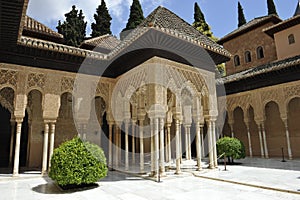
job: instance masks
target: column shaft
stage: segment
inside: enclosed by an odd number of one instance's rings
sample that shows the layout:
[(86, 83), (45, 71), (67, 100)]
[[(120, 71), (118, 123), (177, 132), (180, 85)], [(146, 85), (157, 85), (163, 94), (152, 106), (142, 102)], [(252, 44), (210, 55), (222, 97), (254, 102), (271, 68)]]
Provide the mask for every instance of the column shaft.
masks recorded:
[(288, 153), (289, 159), (292, 159), (292, 153), (291, 149), (290, 138), (289, 133), (287, 120), (284, 120), (285, 122), (286, 138), (286, 140), (288, 149)]
[(125, 133), (126, 131), (125, 136), (125, 169), (126, 171), (129, 170), (129, 143), (128, 138), (129, 126), (129, 122), (126, 121), (125, 124)]
[(214, 167), (217, 168), (218, 166), (217, 160), (217, 156), (216, 141), (217, 141), (216, 138), (216, 126), (215, 121), (212, 121), (212, 139), (213, 151), (214, 163)]
[(197, 169), (200, 170), (202, 169), (201, 162), (201, 158), (202, 154), (201, 149), (200, 132), (200, 126), (197, 122), (196, 125), (196, 143), (197, 159)]
[(13, 154), (14, 141), (15, 129), (16, 122), (15, 121), (11, 121), (11, 133), (10, 148), (10, 153), (9, 162), (9, 166), (12, 166)]
[(180, 127), (179, 120), (176, 120), (176, 170), (175, 174), (179, 174), (181, 173), (180, 164), (180, 156), (181, 158), (180, 153), (181, 153), (180, 148), (180, 133), (179, 129)]
[(171, 125), (168, 125), (167, 132), (168, 147), (168, 162), (171, 162), (171, 152), (172, 154), (171, 149)]
[(144, 173), (144, 147), (143, 136), (144, 138), (143, 133), (143, 120), (139, 120), (139, 127), (140, 143), (140, 173)]
[(17, 121), (16, 139), (15, 144), (15, 148), (14, 161), (13, 176), (18, 176), (19, 172), (19, 165), (20, 145), (21, 135), (22, 121)]
[(135, 122), (132, 122), (132, 129), (131, 127), (132, 131), (132, 163), (134, 167), (135, 164)]
[(207, 122), (208, 127), (207, 131), (208, 129), (208, 134), (207, 132), (208, 138), (208, 143), (209, 159), (209, 168), (212, 168), (210, 169), (214, 168), (214, 157), (213, 153), (214, 149), (213, 151), (212, 134), (212, 123), (209, 119)]
[(162, 117), (160, 120), (160, 171), (163, 175), (165, 172), (165, 164), (164, 149), (165, 149), (164, 146), (164, 120)]
[(251, 137), (249, 124), (246, 124), (247, 128), (248, 143), (249, 147), (249, 154), (251, 158), (253, 156), (252, 149)]
[(265, 130), (264, 123), (261, 124), (262, 128), (263, 138), (264, 146), (265, 154), (265, 158), (269, 158), (268, 153), (268, 149), (267, 145), (266, 134)]
[(109, 124), (109, 136), (108, 147), (109, 155), (108, 166), (111, 167), (112, 167), (112, 146), (113, 142), (112, 137), (112, 131), (113, 125), (111, 124)]
[(44, 135), (43, 150), (42, 165), (42, 175), (45, 175), (47, 171), (47, 166), (48, 150), (48, 142), (49, 128), (49, 124), (47, 123), (45, 123), (44, 128)]
[(49, 152), (49, 161), (48, 166), (50, 170), (51, 164), (51, 158), (53, 154), (54, 149), (55, 137), (55, 123), (51, 123), (50, 132), (50, 137)]
[(159, 122), (158, 118), (155, 118), (154, 121), (154, 137), (155, 143), (154, 141), (155, 145), (155, 171), (158, 176), (159, 170)]

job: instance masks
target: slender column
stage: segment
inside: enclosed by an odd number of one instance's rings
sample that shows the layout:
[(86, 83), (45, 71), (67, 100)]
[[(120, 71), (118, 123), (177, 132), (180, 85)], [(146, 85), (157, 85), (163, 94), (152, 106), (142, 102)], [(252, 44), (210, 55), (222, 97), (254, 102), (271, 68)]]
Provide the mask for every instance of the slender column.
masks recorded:
[(14, 139), (15, 131), (15, 127), (16, 123), (14, 119), (13, 118), (10, 122), (11, 128), (11, 133), (10, 148), (10, 153), (9, 162), (9, 166), (12, 166), (13, 153)]
[(292, 159), (292, 154), (290, 142), (290, 138), (289, 134), (288, 125), (287, 119), (282, 120), (284, 121), (286, 133), (286, 140), (288, 149), (288, 153), (289, 159)]
[(85, 141), (87, 140), (86, 132), (87, 130), (87, 125), (85, 122), (82, 127), (84, 128), (82, 129), (83, 133), (82, 131), (83, 135), (82, 139)]
[(205, 157), (204, 144), (204, 125), (202, 124), (200, 124), (200, 128), (201, 142), (201, 149), (202, 157)]
[(135, 123), (136, 123), (133, 119), (132, 122), (132, 161), (133, 167), (135, 164)]
[(117, 168), (118, 166), (118, 125), (117, 122), (114, 126), (114, 153), (113, 151), (114, 157), (114, 167)]
[[(122, 127), (118, 127), (118, 160), (119, 164), (122, 164), (122, 141), (121, 132), (121, 128)], [(120, 125), (121, 126), (121, 122)]]
[(154, 141), (155, 145), (155, 169), (157, 176), (159, 172), (159, 122), (158, 118), (154, 118), (154, 137), (155, 143)]
[(45, 175), (47, 171), (47, 162), (48, 154), (47, 156), (48, 152), (48, 139), (49, 129), (49, 125), (46, 121), (45, 123), (44, 128), (44, 135), (43, 150), (42, 165), (42, 175)]
[(177, 120), (175, 121), (176, 125), (176, 170), (175, 174), (179, 174), (181, 173), (180, 164), (180, 156), (181, 158), (180, 153), (181, 153), (180, 148), (180, 133), (179, 129), (180, 127), (179, 120)]
[(188, 157), (191, 161), (192, 158), (191, 153), (191, 135), (190, 137), (191, 133), (190, 135), (191, 130), (190, 132), (191, 125), (190, 127), (189, 125), (188, 130)]
[(113, 124), (109, 123), (109, 139), (108, 144), (109, 148), (108, 146), (109, 150), (108, 149), (109, 153), (109, 157), (108, 166), (111, 167), (112, 167), (112, 146), (113, 142), (112, 137), (112, 132)]
[(22, 119), (18, 119), (20, 120), (16, 120), (17, 124), (16, 136), (15, 147), (14, 161), (13, 176), (18, 176), (19, 172), (19, 163), (20, 147), (21, 133), (22, 123)]
[(199, 123), (196, 123), (196, 143), (197, 159), (197, 169), (198, 171), (202, 170), (201, 161), (201, 154), (202, 156), (201, 148), (200, 133), (200, 127)]
[(253, 156), (252, 149), (251, 137), (250, 130), (250, 126), (249, 122), (245, 122), (247, 130), (248, 141), (249, 149), (249, 156), (252, 157)]
[(128, 139), (129, 125), (129, 121), (126, 120), (125, 123), (125, 170), (128, 171), (129, 169), (129, 146)]
[(212, 124), (211, 120), (209, 120), (207, 121), (208, 129), (208, 134), (207, 132), (208, 137), (208, 141), (209, 157), (209, 168), (213, 169), (214, 167), (214, 161), (213, 146), (212, 139), (213, 141), (212, 136)]
[(167, 127), (167, 139), (168, 143), (167, 141), (168, 145), (167, 147), (168, 149), (168, 162), (171, 162), (172, 157), (171, 159), (171, 152), (172, 154), (171, 149), (171, 124), (168, 124)]
[(167, 129), (164, 129), (164, 139), (165, 149), (164, 153), (166, 154), (164, 154), (165, 158), (165, 162), (169, 162), (168, 157), (169, 153), (168, 155), (168, 136)]
[(261, 158), (264, 158), (264, 150), (263, 146), (262, 133), (261, 126), (259, 122), (258, 125), (258, 131), (260, 144), (261, 154)]
[(233, 126), (233, 122), (229, 123), (229, 124), (231, 131), (231, 137), (234, 138), (234, 131)]
[(144, 173), (144, 147), (143, 136), (144, 138), (143, 133), (143, 120), (139, 120), (139, 128), (140, 144), (140, 173)]
[(188, 126), (186, 125), (184, 125), (185, 129), (185, 148), (186, 156), (186, 160), (187, 160), (191, 159), (189, 157), (189, 149), (188, 145), (189, 147), (188, 138)]
[(154, 176), (155, 174), (155, 148), (154, 133), (154, 121), (151, 117), (150, 121), (151, 133), (151, 172), (150, 176)]
[(264, 144), (265, 156), (265, 158), (269, 158), (268, 154), (268, 150), (266, 136), (264, 123), (263, 121), (261, 125), (262, 127), (263, 140)]
[(165, 173), (165, 164), (164, 149), (165, 149), (164, 146), (164, 120), (162, 117), (160, 120), (160, 171), (162, 174), (163, 176)]
[(180, 163), (182, 163), (182, 129), (181, 124), (180, 122), (179, 129), (179, 138), (180, 152)]
[(51, 123), (50, 128), (50, 138), (49, 153), (49, 161), (48, 165), (49, 167), (48, 166), (49, 170), (51, 166), (51, 158), (53, 154), (54, 147), (55, 137), (55, 123)]
[(214, 163), (214, 167), (216, 168), (218, 167), (217, 158), (216, 142), (216, 126), (215, 121), (216, 120), (212, 121), (212, 143), (213, 151)]

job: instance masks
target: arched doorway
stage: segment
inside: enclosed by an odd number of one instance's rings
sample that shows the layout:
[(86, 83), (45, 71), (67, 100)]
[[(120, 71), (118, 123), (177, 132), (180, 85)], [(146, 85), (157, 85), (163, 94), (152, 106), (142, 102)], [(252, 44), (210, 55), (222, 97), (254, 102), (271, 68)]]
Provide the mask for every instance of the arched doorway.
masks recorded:
[(280, 112), (279, 109), (278, 104), (273, 101), (270, 102), (265, 105), (265, 113), (266, 117), (265, 126), (266, 136), (268, 151), (270, 157), (281, 157), (282, 153), (281, 152), (281, 148), (284, 148), (284, 154), (287, 155), (287, 145), (285, 133), (285, 128), (280, 116)]
[(5, 167), (9, 167), (10, 148), (11, 134), (11, 124), (10, 126), (11, 113), (5, 108), (1, 105), (0, 106), (0, 166), (1, 168)]
[(237, 107), (234, 111), (233, 115), (234, 117), (234, 123), (233, 127), (234, 131), (234, 136), (241, 141), (242, 141), (245, 147), (247, 157), (248, 155), (249, 157), (249, 146), (247, 133), (247, 129), (246, 125), (244, 121), (244, 114), (243, 110), (239, 107)]
[(298, 97), (296, 98), (294, 98), (289, 102), (288, 107), (288, 125), (290, 136), (291, 147), (292, 153), (294, 158), (300, 158), (300, 145), (299, 147), (300, 141), (300, 126), (299, 122), (300, 116), (300, 98)]

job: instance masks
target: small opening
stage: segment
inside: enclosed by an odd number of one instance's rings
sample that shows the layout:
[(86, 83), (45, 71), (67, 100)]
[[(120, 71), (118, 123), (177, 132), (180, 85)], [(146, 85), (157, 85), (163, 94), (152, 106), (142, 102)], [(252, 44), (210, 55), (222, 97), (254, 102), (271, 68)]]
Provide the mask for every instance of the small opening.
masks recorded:
[(235, 66), (239, 66), (240, 64), (240, 59), (238, 55), (234, 56), (234, 62)]
[(246, 51), (245, 54), (245, 62), (247, 63), (251, 62), (251, 53), (248, 51)]
[(294, 44), (295, 42), (294, 34), (290, 34), (288, 37), (289, 44)]
[(257, 49), (257, 58), (260, 59), (264, 58), (264, 52), (262, 47), (260, 45)]

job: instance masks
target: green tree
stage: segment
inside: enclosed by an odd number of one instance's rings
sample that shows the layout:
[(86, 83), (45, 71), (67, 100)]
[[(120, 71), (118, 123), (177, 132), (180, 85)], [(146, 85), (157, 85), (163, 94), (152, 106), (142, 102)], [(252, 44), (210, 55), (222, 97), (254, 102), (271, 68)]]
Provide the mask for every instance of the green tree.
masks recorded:
[(66, 19), (62, 24), (60, 20), (57, 27), (58, 32), (64, 36), (65, 44), (73, 46), (78, 47), (84, 39), (86, 34), (86, 30), (87, 22), (84, 21), (84, 17), (81, 9), (78, 14), (78, 11), (75, 5), (72, 5), (72, 10), (68, 13), (65, 14)]
[(211, 30), (211, 28), (207, 23), (205, 19), (204, 15), (199, 6), (197, 3), (198, 2), (195, 2), (194, 7), (194, 24), (193, 22), (192, 26), (205, 35), (214, 41), (215, 41), (219, 40), (213, 34)]
[(91, 37), (96, 37), (107, 34), (111, 34), (112, 33), (110, 28), (111, 26), (111, 21), (112, 19), (108, 11), (106, 4), (104, 0), (102, 0), (101, 3), (96, 10), (96, 14), (94, 14), (95, 23), (92, 23), (91, 27), (92, 31)]
[(242, 25), (246, 24), (246, 20), (244, 14), (243, 9), (239, 1), (238, 3), (238, 27), (242, 26)]
[(136, 28), (144, 19), (143, 11), (140, 3), (139, 0), (133, 0), (133, 2), (130, 9), (130, 13), (129, 18), (127, 23), (126, 28), (123, 29), (123, 31), (130, 30)]
[(276, 7), (273, 0), (267, 0), (268, 14), (268, 15), (272, 15), (273, 14), (278, 16), (276, 9)]
[(222, 137), (224, 138), (219, 139), (216, 144), (217, 148), (217, 152), (219, 156), (223, 155), (222, 157), (224, 157), (224, 154), (225, 154), (227, 158), (231, 158), (231, 159), (233, 163), (233, 159), (238, 159), (245, 158), (245, 147), (243, 143), (239, 140), (236, 138), (226, 137)]

